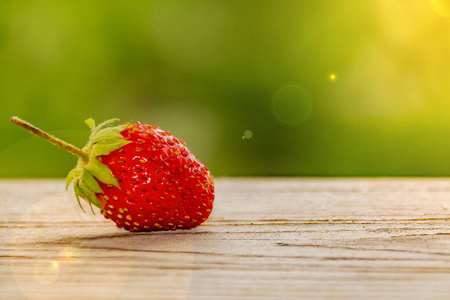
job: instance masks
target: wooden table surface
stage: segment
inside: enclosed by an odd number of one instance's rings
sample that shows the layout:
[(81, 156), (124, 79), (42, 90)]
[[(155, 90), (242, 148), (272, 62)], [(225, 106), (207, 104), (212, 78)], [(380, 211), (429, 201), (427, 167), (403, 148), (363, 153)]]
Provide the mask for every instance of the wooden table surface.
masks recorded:
[(115, 226), (101, 215), (81, 212), (72, 193), (64, 191), (64, 180), (0, 180), (0, 299), (450, 299), (450, 179), (381, 179), (263, 178), (216, 178), (216, 198), (213, 213), (207, 223), (193, 230), (146, 233), (130, 233)]

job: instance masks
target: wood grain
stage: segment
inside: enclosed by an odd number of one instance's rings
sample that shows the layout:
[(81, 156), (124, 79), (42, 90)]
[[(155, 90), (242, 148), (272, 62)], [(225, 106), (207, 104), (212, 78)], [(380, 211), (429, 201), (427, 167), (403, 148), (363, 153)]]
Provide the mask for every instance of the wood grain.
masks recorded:
[(212, 216), (207, 223), (193, 230), (149, 233), (130, 233), (119, 229), (99, 214), (81, 213), (71, 192), (64, 192), (64, 180), (0, 180), (0, 299), (450, 299), (450, 225), (449, 221), (450, 195), (450, 179), (384, 179), (234, 178), (221, 178), (216, 180), (216, 200)]

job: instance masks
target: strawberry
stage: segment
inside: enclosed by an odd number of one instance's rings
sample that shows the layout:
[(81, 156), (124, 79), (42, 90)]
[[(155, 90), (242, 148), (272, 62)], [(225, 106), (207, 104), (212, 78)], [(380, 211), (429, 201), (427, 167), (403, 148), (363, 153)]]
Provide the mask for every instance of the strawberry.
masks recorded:
[(148, 125), (140, 123), (127, 123), (114, 127), (109, 126), (118, 119), (107, 121), (97, 126), (92, 119), (85, 120), (91, 129), (91, 135), (84, 149), (77, 148), (46, 133), (17, 117), (12, 117), (11, 121), (59, 146), (64, 148), (79, 157), (77, 165), (67, 176), (67, 188), (72, 181), (76, 197), (81, 208), (80, 198), (85, 199), (92, 208), (92, 204), (100, 209), (105, 218), (113, 220), (118, 227), (131, 231), (143, 231), (189, 229), (198, 226), (208, 218), (212, 210), (214, 197), (214, 185), (212, 176), (205, 166), (201, 164), (187, 148), (186, 144), (167, 132), (154, 125)]

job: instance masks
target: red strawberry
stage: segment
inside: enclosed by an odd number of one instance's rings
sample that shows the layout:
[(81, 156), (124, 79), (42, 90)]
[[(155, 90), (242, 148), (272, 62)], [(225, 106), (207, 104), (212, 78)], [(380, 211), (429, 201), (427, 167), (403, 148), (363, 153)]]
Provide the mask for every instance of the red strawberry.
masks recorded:
[(126, 123), (116, 127), (105, 127), (116, 120), (111, 120), (96, 126), (92, 119), (86, 120), (92, 131), (89, 141), (85, 147), (81, 149), (48, 135), (30, 124), (13, 116), (12, 122), (21, 126), (80, 157), (77, 165), (67, 176), (67, 186), (73, 181), (76, 196), (80, 204), (79, 196), (100, 208), (105, 217), (114, 221), (118, 227), (133, 231), (174, 230), (178, 228), (189, 229), (198, 226), (208, 218), (212, 209), (214, 197), (214, 186), (212, 177), (207, 168), (200, 163), (186, 147), (185, 143), (154, 125)]
[(208, 171), (192, 154), (181, 141), (156, 126), (145, 125), (139, 123), (130, 125), (120, 133), (124, 139), (131, 142), (105, 156), (99, 157), (100, 161), (108, 166), (119, 183), (120, 189), (113, 185), (99, 184), (104, 193), (98, 195), (99, 201), (104, 207), (102, 214), (116, 222), (118, 227), (123, 227), (131, 231), (156, 230), (196, 227), (207, 219), (211, 212), (214, 196), (214, 188), (212, 178)]

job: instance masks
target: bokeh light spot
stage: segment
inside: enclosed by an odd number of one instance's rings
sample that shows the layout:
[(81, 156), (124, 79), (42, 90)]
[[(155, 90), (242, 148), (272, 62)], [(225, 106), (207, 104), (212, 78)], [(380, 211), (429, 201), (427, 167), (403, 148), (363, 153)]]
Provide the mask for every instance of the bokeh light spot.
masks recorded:
[(33, 274), (35, 278), (39, 283), (47, 285), (50, 284), (54, 283), (59, 277), (60, 271), (59, 264), (55, 261), (52, 262), (48, 260), (39, 260), (34, 264), (33, 269)]
[(289, 85), (280, 89), (275, 95), (273, 101), (273, 109), (274, 113), (278, 120), (285, 124), (293, 126), (298, 125), (306, 120), (309, 116), (312, 110), (313, 103), (310, 94), (303, 87), (295, 85)]
[(331, 73), (329, 76), (329, 80), (333, 82), (334, 81), (338, 78), (337, 77), (335, 73)]
[(450, 17), (450, 0), (430, 0), (430, 4), (433, 11), (438, 15), (442, 17)]
[(245, 130), (243, 135), (242, 138), (243, 139), (251, 139), (253, 135), (252, 131), (250, 130)]

